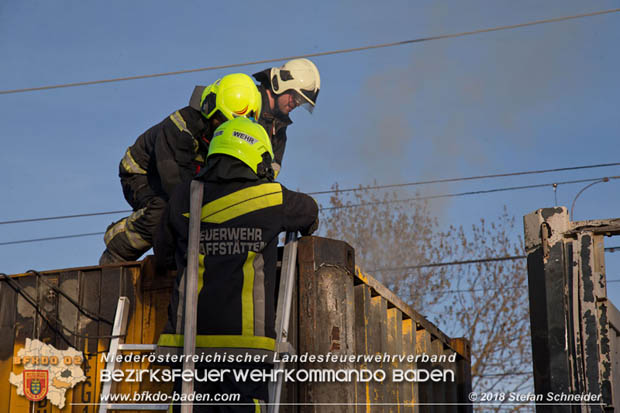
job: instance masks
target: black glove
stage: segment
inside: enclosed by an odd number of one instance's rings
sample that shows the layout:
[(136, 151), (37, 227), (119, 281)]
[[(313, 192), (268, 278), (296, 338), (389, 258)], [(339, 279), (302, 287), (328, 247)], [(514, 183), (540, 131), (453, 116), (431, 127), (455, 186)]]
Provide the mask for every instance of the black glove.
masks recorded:
[(310, 235), (315, 232), (318, 228), (319, 224), (319, 220), (318, 215), (317, 217), (313, 223), (308, 228), (301, 231), (300, 232), (302, 236), (306, 236)]

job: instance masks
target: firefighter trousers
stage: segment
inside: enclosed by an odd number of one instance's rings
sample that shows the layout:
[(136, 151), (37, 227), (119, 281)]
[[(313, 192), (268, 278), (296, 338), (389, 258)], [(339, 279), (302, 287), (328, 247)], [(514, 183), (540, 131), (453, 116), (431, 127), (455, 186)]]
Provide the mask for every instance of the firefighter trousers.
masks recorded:
[(127, 178), (121, 177), (121, 183), (125, 198), (134, 211), (131, 215), (113, 223), (107, 228), (104, 238), (106, 249), (100, 259), (100, 265), (126, 261), (135, 261), (151, 248), (154, 234), (158, 227), (167, 203), (163, 195), (153, 190), (148, 184), (147, 175), (133, 175)]

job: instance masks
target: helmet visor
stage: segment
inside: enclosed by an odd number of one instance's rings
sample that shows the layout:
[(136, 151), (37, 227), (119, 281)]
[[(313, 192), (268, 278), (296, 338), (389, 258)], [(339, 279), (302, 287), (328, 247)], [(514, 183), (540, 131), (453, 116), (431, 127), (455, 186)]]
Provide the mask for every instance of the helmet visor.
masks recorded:
[(256, 122), (256, 119), (259, 117), (256, 111), (252, 110), (242, 115), (232, 112), (233, 119), (234, 118), (241, 117), (245, 117), (252, 120), (252, 121)]
[(319, 91), (318, 87), (316, 90), (312, 90), (302, 89), (300, 91), (305, 101), (302, 105), (308, 112), (312, 113), (318, 97)]
[(306, 90), (301, 88), (300, 91), (294, 91), (293, 95), (295, 99), (297, 106), (300, 106), (307, 110), (309, 113), (313, 113), (314, 108), (318, 94), (318, 90), (314, 91)]

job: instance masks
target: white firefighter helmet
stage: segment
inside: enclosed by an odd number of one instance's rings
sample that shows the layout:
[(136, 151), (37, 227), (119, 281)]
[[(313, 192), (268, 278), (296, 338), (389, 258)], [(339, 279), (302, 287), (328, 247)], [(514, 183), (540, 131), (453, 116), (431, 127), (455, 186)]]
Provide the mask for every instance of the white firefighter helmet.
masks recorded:
[(290, 60), (279, 68), (275, 67), (271, 68), (270, 75), (271, 90), (278, 95), (291, 90), (301, 97), (299, 100), (300, 104), (306, 108), (311, 113), (314, 109), (320, 88), (320, 76), (317, 67), (310, 60), (303, 58)]

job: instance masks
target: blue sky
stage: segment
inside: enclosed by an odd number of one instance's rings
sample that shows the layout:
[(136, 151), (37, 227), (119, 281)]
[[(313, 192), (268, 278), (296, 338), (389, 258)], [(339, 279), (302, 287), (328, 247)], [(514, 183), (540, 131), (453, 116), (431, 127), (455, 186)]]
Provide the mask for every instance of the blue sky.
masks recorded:
[[(322, 88), (314, 115), (295, 110), (280, 181), (289, 187), (308, 192), (328, 189), (336, 181), (343, 188), (371, 183), (386, 184), (433, 179), (617, 162), (617, 141), (620, 134), (618, 56), (620, 12), (583, 19), (362, 52), (312, 58), (322, 74)], [(55, 2), (6, 0), (0, 3), (0, 90), (5, 90), (164, 72), (290, 56), (446, 34), (616, 8), (614, 1), (426, 1), (297, 3), (280, 1), (263, 4), (252, 2), (72, 1)], [(127, 209), (117, 176), (118, 163), (124, 152), (143, 131), (186, 104), (195, 84), (207, 84), (232, 70), (221, 70), (158, 78), (16, 94), (0, 95), (1, 132), (0, 171), (3, 177), (0, 221)], [(95, 265), (104, 246), (101, 235), (73, 239), (0, 246), (0, 272), (7, 273)], [(470, 224), (499, 215), (504, 204), (517, 219), (534, 210), (555, 205), (553, 190), (547, 188), (440, 200), (430, 204), (444, 226)], [(0, 226), (0, 242), (104, 231), (107, 225), (121, 215)], [(620, 167), (422, 187), (422, 194), (437, 194), (619, 175)], [(620, 180), (590, 187), (577, 201), (575, 220), (620, 217)], [(569, 206), (584, 184), (559, 186), (557, 204)], [(620, 279), (620, 260), (608, 253), (608, 279)], [(609, 295), (620, 304), (620, 283), (609, 284)], [(269, 66), (264, 64), (233, 69), (250, 74)], [(605, 240), (608, 246), (620, 245), (620, 240)]]

